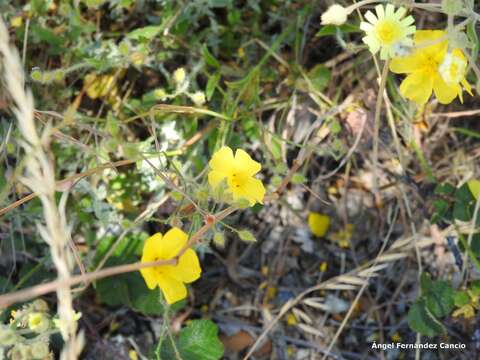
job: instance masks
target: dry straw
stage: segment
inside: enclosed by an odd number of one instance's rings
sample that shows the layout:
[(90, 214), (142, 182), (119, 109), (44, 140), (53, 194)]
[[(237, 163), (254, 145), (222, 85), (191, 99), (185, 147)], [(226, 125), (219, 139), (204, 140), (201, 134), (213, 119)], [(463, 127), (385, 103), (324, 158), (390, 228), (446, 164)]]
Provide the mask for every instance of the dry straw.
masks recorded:
[[(59, 280), (68, 280), (73, 266), (72, 254), (69, 248), (70, 234), (65, 214), (66, 192), (57, 205), (55, 198), (55, 176), (52, 155), (49, 151), (49, 146), (51, 131), (50, 126), (46, 126), (40, 136), (37, 132), (34, 120), (34, 108), (32, 92), (25, 89), (25, 80), (21, 61), (17, 49), (9, 45), (8, 30), (0, 17), (0, 53), (3, 57), (3, 74), (6, 87), (13, 100), (12, 110), (16, 116), (19, 128), (23, 138), (21, 144), (26, 154), (25, 169), (24, 175), (20, 179), (22, 183), (36, 193), (41, 201), (45, 220), (43, 224), (37, 223), (38, 232), (49, 246), (53, 262), (57, 270)], [(66, 344), (61, 355), (61, 360), (70, 360), (77, 359), (82, 347), (83, 341), (81, 336), (77, 336), (77, 326), (72, 305), (72, 297), (69, 285), (57, 288), (58, 310), (61, 332)]]

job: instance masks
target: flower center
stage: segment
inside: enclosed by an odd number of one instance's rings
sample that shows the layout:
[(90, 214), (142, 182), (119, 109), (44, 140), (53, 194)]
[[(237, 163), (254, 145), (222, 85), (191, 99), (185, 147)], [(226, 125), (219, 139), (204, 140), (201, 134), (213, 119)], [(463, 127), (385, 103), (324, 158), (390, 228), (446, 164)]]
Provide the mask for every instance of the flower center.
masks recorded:
[(383, 20), (377, 24), (376, 28), (376, 32), (377, 36), (381, 43), (388, 45), (390, 45), (398, 40), (401, 36), (399, 27), (397, 23), (393, 21), (389, 20)]
[(438, 66), (438, 70), (441, 76), (445, 82), (450, 83), (457, 83), (461, 81), (464, 75), (466, 69), (467, 63), (462, 59), (449, 53), (445, 57), (443, 62)]
[(247, 176), (244, 174), (240, 172), (235, 172), (233, 173), (232, 173), (229, 180), (230, 180), (230, 184), (234, 189), (238, 189), (242, 187), (245, 183), (247, 179)]
[(424, 71), (431, 75), (432, 75), (437, 71), (439, 64), (437, 60), (432, 56), (430, 55), (426, 55), (423, 59), (422, 63)]

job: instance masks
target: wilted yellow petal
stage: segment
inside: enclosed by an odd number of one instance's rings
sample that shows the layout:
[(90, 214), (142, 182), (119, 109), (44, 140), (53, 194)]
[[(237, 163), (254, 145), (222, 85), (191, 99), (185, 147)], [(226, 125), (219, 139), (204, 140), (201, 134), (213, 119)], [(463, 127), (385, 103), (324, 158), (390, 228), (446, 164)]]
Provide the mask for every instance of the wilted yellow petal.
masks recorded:
[(323, 237), (327, 232), (330, 224), (330, 220), (329, 216), (314, 212), (310, 212), (308, 216), (308, 224), (311, 231), (315, 236), (319, 237)]
[(473, 180), (468, 181), (467, 185), (468, 185), (470, 191), (475, 198), (477, 200), (480, 193), (480, 180), (477, 180), (475, 179)]
[(475, 316), (475, 311), (473, 307), (469, 304), (467, 304), (456, 310), (452, 313), (452, 316), (455, 318), (462, 316), (466, 319), (469, 319)]

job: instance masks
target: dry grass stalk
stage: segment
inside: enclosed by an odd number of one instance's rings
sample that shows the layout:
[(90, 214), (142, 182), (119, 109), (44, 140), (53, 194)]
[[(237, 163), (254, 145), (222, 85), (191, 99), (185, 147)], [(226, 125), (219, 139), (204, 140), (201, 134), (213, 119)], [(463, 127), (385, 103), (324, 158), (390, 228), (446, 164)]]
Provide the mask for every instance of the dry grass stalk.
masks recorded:
[[(3, 57), (4, 78), (6, 87), (14, 102), (13, 111), (16, 116), (23, 139), (21, 145), (24, 149), (26, 154), (25, 175), (19, 180), (37, 194), (42, 204), (45, 224), (37, 224), (39, 233), (49, 246), (53, 262), (57, 270), (59, 280), (68, 280), (73, 266), (72, 255), (68, 246), (70, 235), (65, 213), (66, 196), (63, 196), (58, 206), (55, 200), (55, 174), (52, 160), (48, 150), (51, 130), (48, 125), (40, 136), (37, 132), (34, 121), (34, 108), (33, 97), (30, 91), (25, 89), (25, 82), (22, 64), (17, 50), (9, 45), (8, 31), (4, 23), (0, 18), (0, 52)], [(83, 341), (81, 337), (77, 337), (77, 325), (73, 308), (70, 287), (66, 286), (57, 288), (58, 306), (58, 311), (61, 327), (61, 332), (66, 344), (61, 355), (62, 360), (76, 360), (81, 350)]]

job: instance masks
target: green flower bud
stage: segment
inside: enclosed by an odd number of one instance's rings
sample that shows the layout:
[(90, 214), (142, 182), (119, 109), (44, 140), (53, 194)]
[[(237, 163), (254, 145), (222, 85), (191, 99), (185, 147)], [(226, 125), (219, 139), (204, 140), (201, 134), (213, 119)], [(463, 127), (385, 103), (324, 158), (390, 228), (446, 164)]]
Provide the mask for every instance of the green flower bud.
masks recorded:
[(250, 231), (246, 230), (240, 230), (242, 231), (238, 231), (238, 235), (240, 238), (242, 240), (246, 242), (255, 242), (257, 241), (253, 234)]
[(35, 311), (42, 312), (47, 312), (49, 311), (49, 307), (47, 303), (47, 302), (42, 299), (38, 299), (32, 302), (32, 307)]
[(15, 344), (17, 337), (14, 331), (9, 326), (1, 325), (0, 328), (0, 346), (9, 346)]
[(214, 244), (223, 248), (225, 244), (225, 238), (223, 233), (221, 232), (215, 232), (213, 238), (213, 242), (216, 243)]
[(30, 346), (30, 350), (33, 355), (34, 355), (36, 359), (43, 359), (48, 356), (50, 352), (48, 343), (49, 342), (40, 340), (34, 343)]
[(42, 82), (43, 80), (43, 75), (41, 71), (37, 69), (34, 70), (33, 69), (30, 75), (33, 80), (38, 82)]
[(462, 11), (464, 5), (462, 0), (442, 0), (441, 7), (443, 12), (448, 15), (452, 15), (452, 16), (456, 15)]

